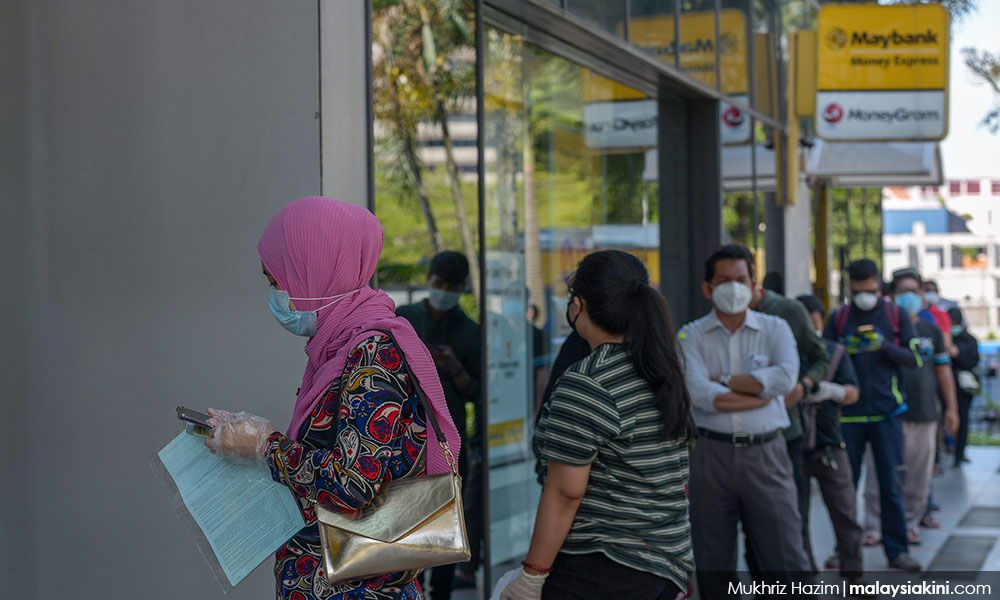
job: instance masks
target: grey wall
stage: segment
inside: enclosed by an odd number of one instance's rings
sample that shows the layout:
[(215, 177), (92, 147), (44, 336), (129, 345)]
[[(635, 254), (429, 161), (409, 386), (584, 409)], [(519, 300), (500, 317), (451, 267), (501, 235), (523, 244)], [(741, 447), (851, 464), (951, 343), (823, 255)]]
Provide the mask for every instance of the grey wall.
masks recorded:
[[(0, 596), (7, 598), (211, 598), (224, 596), (181, 523), (175, 517), (149, 467), (150, 456), (180, 428), (173, 414), (177, 404), (247, 409), (286, 427), (304, 362), (303, 341), (281, 331), (270, 315), (255, 245), (266, 221), (292, 198), (320, 192), (318, 15), (316, 0), (171, 0), (167, 2), (8, 0), (0, 4), (0, 200), (0, 242), (3, 292), (0, 296), (0, 387), (5, 454), (0, 481)], [(231, 598), (262, 598), (274, 594), (269, 561), (231, 594)]]

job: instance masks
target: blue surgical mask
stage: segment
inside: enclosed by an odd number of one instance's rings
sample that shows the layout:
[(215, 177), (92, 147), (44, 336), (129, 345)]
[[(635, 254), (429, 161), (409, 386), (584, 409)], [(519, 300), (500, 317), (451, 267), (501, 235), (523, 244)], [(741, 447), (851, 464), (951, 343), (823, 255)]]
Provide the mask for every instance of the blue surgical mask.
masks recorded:
[(911, 291), (894, 296), (898, 306), (912, 316), (920, 312), (923, 305), (923, 302), (919, 295)]
[(964, 327), (961, 325), (952, 325), (950, 329), (951, 333), (953, 337), (958, 337), (964, 331)]
[[(318, 311), (334, 304), (357, 290), (334, 296), (318, 298), (290, 298), (287, 292), (271, 286), (269, 290), (268, 305), (277, 322), (287, 331), (295, 335), (306, 337), (312, 337), (317, 333)], [(293, 311), (290, 307), (290, 300), (333, 300), (327, 304), (313, 311)]]

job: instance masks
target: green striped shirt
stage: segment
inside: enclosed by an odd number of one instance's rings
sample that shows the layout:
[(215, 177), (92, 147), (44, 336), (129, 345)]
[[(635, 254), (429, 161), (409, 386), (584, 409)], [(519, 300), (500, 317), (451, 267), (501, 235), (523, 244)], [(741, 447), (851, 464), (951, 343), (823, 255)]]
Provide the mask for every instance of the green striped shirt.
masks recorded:
[(543, 408), (533, 445), (535, 453), (544, 466), (550, 461), (576, 466), (591, 465), (589, 485), (561, 551), (573, 554), (600, 552), (620, 564), (669, 579), (685, 591), (693, 564), (686, 490), (689, 472), (688, 444), (682, 439), (659, 441), (662, 419), (649, 383), (639, 375), (624, 348), (618, 344), (603, 344), (588, 356), (570, 367), (558, 380), (549, 403)]

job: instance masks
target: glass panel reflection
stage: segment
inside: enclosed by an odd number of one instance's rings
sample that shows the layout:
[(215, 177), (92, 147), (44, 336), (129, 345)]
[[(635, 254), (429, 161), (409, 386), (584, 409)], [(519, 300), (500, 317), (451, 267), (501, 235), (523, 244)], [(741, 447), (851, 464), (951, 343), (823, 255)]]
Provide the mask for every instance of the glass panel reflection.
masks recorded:
[(490, 545), (494, 579), (521, 560), (527, 550), (540, 491), (530, 444), (535, 418), (550, 366), (570, 330), (565, 320), (568, 279), (584, 256), (598, 250), (614, 248), (632, 252), (645, 262), (654, 280), (659, 277), (658, 185), (655, 166), (658, 125), (657, 102), (641, 93), (523, 42), (520, 37), (488, 29), (484, 71), (486, 183), (485, 223), (488, 400), (489, 410), (489, 470), (491, 502)]
[(566, 7), (570, 12), (587, 21), (596, 25), (601, 29), (620, 37), (624, 37), (624, 24), (626, 16), (626, 0), (567, 0)]

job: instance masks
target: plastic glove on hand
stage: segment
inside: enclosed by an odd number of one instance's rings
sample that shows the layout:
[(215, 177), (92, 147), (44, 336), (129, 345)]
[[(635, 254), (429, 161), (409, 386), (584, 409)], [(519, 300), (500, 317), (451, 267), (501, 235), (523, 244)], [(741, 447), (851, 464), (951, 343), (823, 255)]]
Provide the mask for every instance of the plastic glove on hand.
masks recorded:
[(844, 400), (846, 392), (844, 386), (830, 381), (821, 381), (819, 384), (819, 391), (815, 394), (823, 400), (832, 400), (838, 403), (842, 403)]
[(250, 459), (263, 459), (267, 444), (267, 438), (276, 430), (267, 419), (245, 412), (234, 413), (210, 408), (207, 413), (212, 417), (208, 422), (213, 428), (211, 437), (205, 441), (205, 445), (214, 453), (226, 456), (232, 456)]
[(501, 594), (501, 600), (540, 600), (543, 586), (548, 574), (533, 575), (522, 570), (514, 580), (505, 588)]

